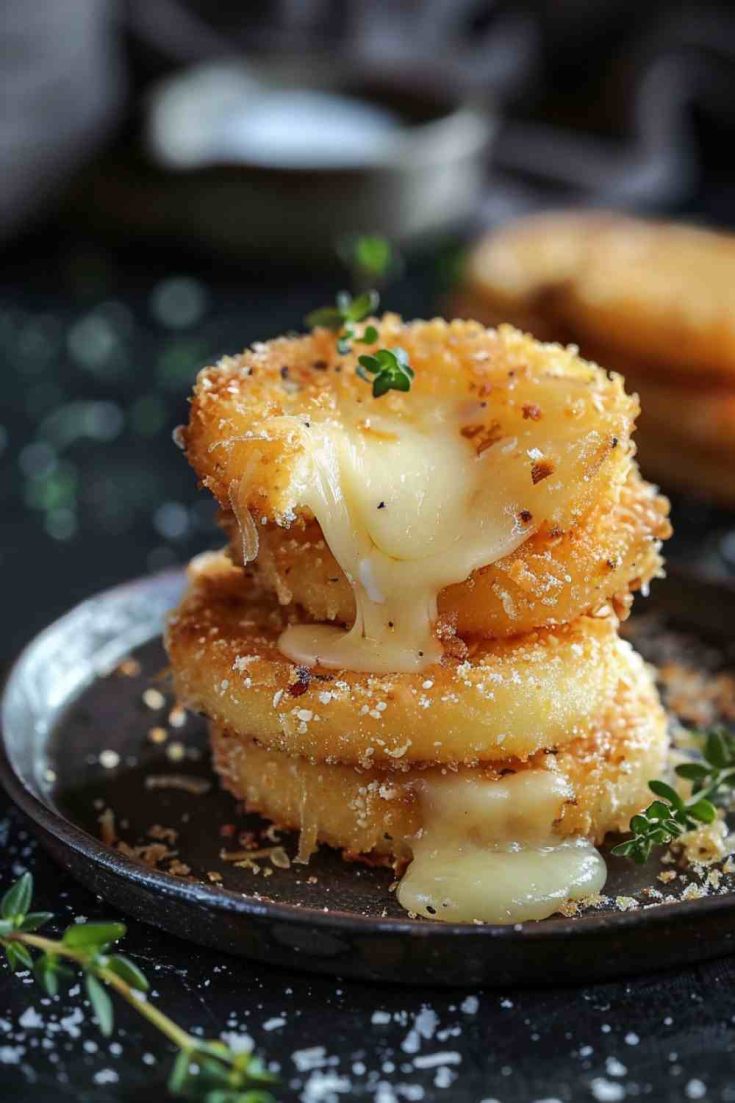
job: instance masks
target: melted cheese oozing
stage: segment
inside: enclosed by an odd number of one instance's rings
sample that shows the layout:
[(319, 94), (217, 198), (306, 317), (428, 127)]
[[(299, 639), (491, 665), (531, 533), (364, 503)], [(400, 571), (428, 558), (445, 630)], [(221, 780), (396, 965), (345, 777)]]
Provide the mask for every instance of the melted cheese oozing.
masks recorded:
[(416, 395), (411, 421), (375, 415), (366, 421), (362, 407), (342, 411), (340, 419), (301, 425), (306, 459), (299, 501), (314, 513), (329, 548), (345, 574), (354, 593), (356, 609), (355, 625), (348, 631), (332, 626), (289, 626), (280, 637), (280, 651), (299, 664), (380, 673), (418, 671), (441, 658), (441, 647), (434, 634), (438, 592), (448, 585), (465, 580), (473, 571), (510, 553), (535, 530), (518, 519), (528, 481), (527, 464), (518, 463), (516, 440), (499, 442), (480, 454), (460, 431), (473, 411), (437, 409), (441, 404), (420, 403)]
[(451, 922), (482, 922), (504, 924), (547, 918), (565, 902), (601, 891), (607, 876), (602, 857), (587, 839), (554, 836), (553, 825), (571, 794), (566, 780), (548, 770), (525, 770), (497, 781), (447, 776), (424, 783), (421, 799), (426, 824), (414, 847), (413, 860), (399, 886), (397, 899), (406, 910), (431, 918)]

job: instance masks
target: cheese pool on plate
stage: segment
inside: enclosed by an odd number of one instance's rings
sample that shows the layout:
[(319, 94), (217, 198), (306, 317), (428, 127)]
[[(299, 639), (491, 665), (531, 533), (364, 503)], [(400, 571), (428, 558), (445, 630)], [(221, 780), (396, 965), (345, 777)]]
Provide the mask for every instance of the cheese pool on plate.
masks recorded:
[(398, 888), (398, 898), (404, 909), (432, 918), (456, 922), (477, 920), (500, 924), (546, 918), (567, 900), (578, 899), (601, 891), (607, 875), (602, 857), (587, 839), (554, 836), (553, 825), (565, 803), (572, 795), (565, 779), (547, 770), (526, 770), (496, 781), (446, 777), (425, 784), (421, 797), (425, 823), (413, 853), (413, 860)]

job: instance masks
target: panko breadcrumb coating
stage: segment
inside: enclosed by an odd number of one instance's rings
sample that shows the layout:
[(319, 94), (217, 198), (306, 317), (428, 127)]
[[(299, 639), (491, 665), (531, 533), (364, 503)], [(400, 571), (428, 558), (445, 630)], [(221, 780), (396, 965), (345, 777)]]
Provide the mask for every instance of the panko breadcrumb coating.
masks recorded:
[[(634, 466), (623, 486), (611, 486), (579, 521), (564, 531), (545, 526), (511, 554), (473, 573), (467, 582), (449, 587), (439, 594), (440, 622), (460, 636), (504, 637), (526, 633), (537, 628), (568, 623), (611, 602), (618, 616), (627, 616), (634, 592), (662, 574), (661, 542), (670, 535), (667, 500), (641, 479)], [(261, 528), (259, 554), (252, 566), (258, 584), (276, 594), (282, 605), (297, 604), (315, 621), (332, 621), (349, 625), (354, 622), (354, 598), (349, 584), (326, 544), (316, 521), (284, 528), (270, 525)], [(230, 536), (230, 553), (235, 563), (242, 563), (242, 541), (233, 517), (228, 512), (220, 521)]]
[[(439, 597), (440, 631), (494, 637), (516, 635), (545, 625), (566, 623), (611, 601), (622, 615), (629, 604), (629, 593), (659, 573), (658, 542), (668, 535), (667, 503), (637, 479), (631, 437), (638, 402), (626, 394), (620, 380), (558, 345), (542, 345), (507, 326), (490, 331), (472, 322), (404, 322), (389, 314), (376, 323), (381, 343), (403, 346), (417, 372), (409, 394), (393, 392), (380, 399), (379, 411), (392, 425), (409, 427), (440, 404), (457, 411), (456, 433), (486, 466), (485, 487), (498, 486), (478, 507), (478, 525), (486, 509), (508, 530), (505, 553), (444, 588)], [(377, 406), (364, 382), (355, 376), (355, 354), (339, 355), (333, 334), (319, 330), (309, 335), (268, 342), (200, 373), (182, 442), (201, 482), (217, 496), (236, 559), (254, 559), (262, 583), (276, 591), (281, 602), (296, 601), (316, 620), (354, 621), (354, 583), (320, 545), (321, 531), (307, 504), (315, 475), (309, 464), (309, 445), (323, 423), (349, 424), (351, 434), (379, 432), (371, 423)], [(392, 508), (388, 484), (384, 502), (361, 503), (361, 508)]]
[(416, 764), (404, 773), (326, 763), (265, 748), (252, 739), (212, 725), (211, 738), (216, 767), (227, 789), (252, 811), (258, 811), (282, 828), (293, 828), (304, 832), (300, 852), (307, 855), (318, 841), (354, 854), (396, 862), (410, 857), (412, 843), (423, 824), (418, 796), (422, 782), (449, 773), (490, 781), (517, 770), (546, 769), (558, 772), (569, 782), (572, 793), (554, 830), (561, 836), (578, 835), (601, 841), (608, 832), (626, 829), (629, 820), (648, 800), (647, 779), (661, 774), (666, 754), (666, 720), (647, 671), (643, 669), (635, 684), (622, 686), (614, 704), (592, 732), (567, 744), (557, 753), (538, 752), (525, 762), (513, 759), (472, 768)]
[[(591, 843), (624, 826), (648, 799), (647, 781), (662, 770), (667, 726), (650, 671), (617, 631), (635, 591), (661, 572), (660, 542), (669, 535), (668, 504), (637, 472), (632, 434), (639, 404), (620, 378), (558, 344), (544, 345), (505, 324), (490, 330), (475, 322), (410, 322), (388, 315), (366, 321), (348, 351), (327, 329), (260, 344), (199, 373), (189, 423), (178, 437), (201, 483), (216, 496), (229, 547), (191, 563), (188, 591), (167, 624), (166, 639), (178, 700), (208, 717), (216, 769), (230, 792), (280, 827), (300, 830), (299, 861), (323, 841), (349, 857), (410, 867), (397, 892), (402, 907), (434, 919), (494, 922), (539, 919), (604, 884), (605, 864)], [(357, 370), (360, 345), (391, 350), (412, 368), (409, 391), (374, 392)]]
[[(631, 452), (630, 437), (639, 404), (626, 394), (621, 379), (575, 356), (574, 352), (555, 345), (544, 346), (508, 326), (491, 331), (474, 322), (435, 320), (406, 323), (393, 314), (373, 320), (382, 346), (398, 344), (407, 351), (416, 374), (410, 393), (391, 392), (380, 399), (380, 412), (411, 423), (421, 403), (469, 403), (463, 434), (479, 454), (500, 440), (513, 439), (524, 456), (528, 476), (525, 500), (517, 508), (532, 511), (538, 524), (545, 520), (563, 528), (577, 520), (611, 482), (624, 482)], [(340, 403), (356, 404), (368, 417), (376, 405), (364, 381), (356, 376), (356, 354), (339, 355), (333, 333), (319, 329), (308, 335), (272, 340), (203, 370), (197, 379), (189, 421), (181, 439), (200, 482), (211, 490), (224, 510), (232, 509), (232, 486), (245, 486), (238, 505), (252, 513), (258, 525), (265, 520), (287, 527), (302, 510), (305, 445), (310, 419), (340, 418)], [(537, 451), (554, 471), (533, 470)]]
[(178, 699), (186, 706), (207, 715), (221, 726), (249, 735), (275, 750), (353, 764), (380, 763), (396, 768), (415, 761), (466, 762), (528, 756), (543, 747), (556, 747), (595, 726), (616, 695), (620, 682), (639, 678), (640, 661), (628, 644), (618, 639), (615, 617), (586, 617), (554, 630), (543, 630), (510, 640), (477, 641), (466, 655), (450, 657), (416, 674), (374, 675), (351, 672), (309, 671), (281, 655), (276, 642), (289, 614), (270, 595), (261, 593), (225, 555), (208, 555), (193, 561), (189, 592), (169, 621), (166, 637)]

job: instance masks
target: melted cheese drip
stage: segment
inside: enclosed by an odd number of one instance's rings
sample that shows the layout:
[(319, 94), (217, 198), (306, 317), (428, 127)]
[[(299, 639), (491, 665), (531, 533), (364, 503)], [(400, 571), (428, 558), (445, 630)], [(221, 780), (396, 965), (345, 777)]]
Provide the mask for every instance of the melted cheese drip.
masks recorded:
[(280, 651), (302, 665), (382, 673), (419, 671), (441, 658), (441, 647), (434, 634), (438, 592), (448, 585), (465, 580), (473, 571), (510, 553), (535, 530), (518, 518), (528, 486), (528, 463), (518, 463), (516, 440), (499, 442), (480, 454), (460, 432), (473, 410), (444, 411), (435, 404), (420, 404), (417, 395), (410, 422), (377, 415), (366, 421), (361, 409), (343, 411), (341, 419), (302, 426), (307, 458), (300, 501), (314, 513), (328, 545), (353, 588), (357, 618), (349, 631), (331, 626), (292, 625), (280, 636)]
[(398, 900), (406, 910), (431, 918), (451, 922), (482, 922), (504, 924), (547, 918), (567, 900), (579, 899), (603, 889), (607, 871), (602, 857), (587, 839), (579, 838), (563, 839), (553, 834), (553, 824), (571, 793), (565, 780), (548, 770), (524, 770), (498, 781), (446, 776), (424, 783), (421, 799), (426, 823), (414, 849), (413, 860), (398, 888)]

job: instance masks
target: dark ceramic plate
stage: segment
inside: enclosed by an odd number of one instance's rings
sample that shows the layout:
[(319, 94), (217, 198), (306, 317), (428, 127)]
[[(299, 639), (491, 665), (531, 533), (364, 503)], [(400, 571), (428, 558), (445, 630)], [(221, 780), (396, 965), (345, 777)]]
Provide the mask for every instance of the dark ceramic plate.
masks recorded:
[[(4, 705), (0, 771), (11, 797), (31, 817), (47, 849), (83, 883), (123, 911), (190, 940), (281, 965), (368, 979), (418, 983), (463, 984), (581, 981), (677, 965), (722, 955), (735, 950), (735, 886), (726, 875), (703, 896), (680, 900), (702, 877), (680, 873), (664, 887), (658, 857), (642, 868), (609, 858), (608, 905), (576, 916), (508, 927), (442, 924), (409, 919), (395, 903), (389, 872), (346, 863), (324, 847), (306, 866), (275, 867), (268, 857), (256, 862), (258, 869), (239, 867), (221, 857), (222, 849), (235, 850), (242, 831), (263, 832), (266, 825), (255, 816), (243, 816), (232, 799), (218, 788), (209, 763), (202, 720), (174, 715), (159, 635), (163, 615), (178, 600), (183, 575), (168, 573), (118, 587), (82, 604), (42, 633), (24, 652), (9, 678)], [(659, 584), (632, 624), (637, 646), (652, 660), (680, 659), (708, 675), (735, 663), (735, 648), (728, 628), (735, 622), (735, 591), (724, 586), (675, 576)], [(283, 839), (285, 850), (294, 857), (294, 839)], [(131, 654), (136, 661), (118, 665)]]

